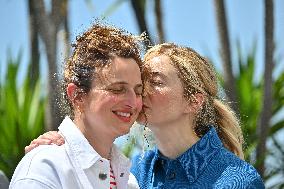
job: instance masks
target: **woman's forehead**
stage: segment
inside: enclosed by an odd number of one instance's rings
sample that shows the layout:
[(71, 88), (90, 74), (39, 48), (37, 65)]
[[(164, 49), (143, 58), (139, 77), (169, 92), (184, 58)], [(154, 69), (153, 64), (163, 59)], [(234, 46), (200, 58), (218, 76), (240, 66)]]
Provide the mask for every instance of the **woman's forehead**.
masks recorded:
[(154, 74), (157, 75), (172, 75), (177, 73), (176, 70), (176, 69), (173, 65), (169, 57), (165, 56), (159, 56), (150, 59), (145, 62), (145, 67), (149, 72)]
[(135, 61), (134, 59), (124, 58), (120, 59), (115, 59), (108, 65), (98, 70), (97, 71), (95, 75), (94, 81), (102, 84), (106, 84), (114, 82), (122, 82), (133, 83), (131, 82), (141, 83), (141, 75), (140, 70), (138, 65)]

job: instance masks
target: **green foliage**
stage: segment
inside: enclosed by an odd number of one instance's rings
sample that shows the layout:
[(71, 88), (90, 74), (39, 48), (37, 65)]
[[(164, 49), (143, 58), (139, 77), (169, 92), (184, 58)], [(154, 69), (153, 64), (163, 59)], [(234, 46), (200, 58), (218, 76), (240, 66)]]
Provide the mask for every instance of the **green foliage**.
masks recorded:
[(239, 50), (238, 62), (239, 68), (239, 74), (237, 74), (236, 79), (237, 95), (239, 108), (240, 112), (240, 116), (242, 128), (244, 135), (246, 144), (245, 145), (245, 157), (249, 157), (254, 149), (257, 141), (257, 137), (256, 132), (257, 124), (261, 110), (263, 87), (263, 81), (256, 82), (254, 81), (255, 69), (255, 53), (253, 52), (247, 55), (247, 57), (243, 57)]
[(129, 136), (129, 138), (126, 144), (126, 145), (123, 146), (121, 150), (122, 150), (122, 152), (126, 157), (131, 158), (132, 155), (135, 148), (137, 144), (136, 143), (135, 137), (131, 136)]
[(6, 74), (3, 81), (0, 82), (0, 131), (1, 135), (0, 140), (0, 169), (4, 171), (8, 178), (11, 178), (15, 168), (24, 155), (24, 147), (30, 143), (33, 139), (38, 137), (44, 130), (44, 111), (46, 102), (46, 98), (42, 96), (41, 91), (40, 83), (38, 80), (34, 88), (31, 87), (28, 75), (26, 75), (23, 81), (19, 81), (18, 79), (20, 63), (20, 55), (14, 60), (10, 57), (7, 62), (7, 67)]
[[(240, 113), (241, 124), (245, 139), (245, 144), (244, 149), (246, 160), (252, 163), (257, 163), (260, 157), (256, 157), (256, 158), (253, 162), (251, 161), (258, 141), (257, 134), (257, 127), (260, 114), (262, 109), (263, 97), (263, 84), (264, 82), (261, 75), (258, 81), (255, 79), (256, 63), (255, 52), (254, 50), (246, 56), (242, 55), (239, 49), (238, 60), (238, 64), (239, 68), (238, 73), (235, 77), (236, 81), (238, 102)], [(269, 158), (273, 157), (276, 159), (283, 159), (284, 157), (283, 149), (280, 148), (281, 146), (275, 137), (279, 132), (283, 132), (284, 122), (284, 116), (276, 121), (270, 121), (270, 130), (268, 138), (268, 141), (273, 141), (274, 145), (270, 145), (267, 149), (267, 153), (264, 158)], [(273, 80), (273, 107), (272, 118), (281, 111), (284, 104), (284, 73), (283, 71)], [(267, 180), (278, 174), (284, 174), (283, 168), (279, 169), (277, 167), (269, 166), (264, 179)], [(283, 153), (278, 153), (276, 158), (275, 156), (275, 150)]]
[[(257, 140), (256, 131), (259, 118), (261, 112), (263, 97), (263, 79), (258, 80), (260, 81), (255, 81), (255, 68), (256, 62), (254, 50), (244, 58), (239, 50), (238, 62), (239, 68), (239, 72), (236, 76), (238, 103), (240, 111), (240, 116), (243, 130), (246, 142), (246, 149), (245, 154), (247, 158), (251, 154), (251, 150), (256, 146)], [(284, 104), (284, 90), (283, 86), (284, 80), (284, 71), (273, 81), (273, 116), (280, 111)], [(270, 132), (269, 137), (280, 131), (284, 126), (284, 117), (278, 121), (270, 126)]]
[(127, 142), (122, 147), (122, 151), (127, 158), (128, 156), (131, 160), (131, 158), (139, 153), (143, 153), (148, 150), (153, 149), (154, 145), (155, 147), (155, 142), (154, 137), (152, 133), (149, 128), (146, 127), (137, 123), (135, 123), (132, 127), (128, 136), (127, 137)]

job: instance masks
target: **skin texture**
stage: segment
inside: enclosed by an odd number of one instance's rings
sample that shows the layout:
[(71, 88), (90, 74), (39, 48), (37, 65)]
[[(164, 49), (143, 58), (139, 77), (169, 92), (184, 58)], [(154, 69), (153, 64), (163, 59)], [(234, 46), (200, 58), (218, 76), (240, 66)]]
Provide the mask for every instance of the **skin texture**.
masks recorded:
[[(148, 126), (154, 125), (159, 126), (165, 126), (170, 124), (180, 119), (185, 115), (187, 109), (187, 103), (183, 97), (183, 92), (182, 85), (178, 77), (175, 69), (173, 65), (169, 64), (169, 58), (165, 56), (160, 56), (152, 59), (145, 64), (150, 73), (149, 73), (151, 77), (147, 80), (146, 85), (147, 94), (143, 101), (146, 116), (148, 122)], [(142, 115), (137, 121), (143, 122)]]
[(145, 116), (141, 114), (137, 121), (142, 123), (146, 121), (149, 128), (154, 134), (159, 150), (166, 156), (170, 158), (175, 158), (199, 140), (192, 128), (197, 111), (201, 107), (203, 99), (203, 95), (196, 94), (196, 102), (190, 102), (184, 98), (183, 91), (183, 86), (175, 68), (167, 56), (157, 56), (147, 61), (145, 65), (151, 77), (147, 80), (145, 85), (147, 93), (143, 101)]
[[(183, 87), (176, 70), (167, 56), (160, 56), (149, 60), (145, 64), (151, 76), (145, 81), (145, 89), (146, 93), (143, 99), (143, 103), (145, 114), (144, 114), (140, 114), (137, 121), (141, 123), (145, 123), (145, 115), (147, 118), (147, 125), (154, 133), (160, 151), (166, 156), (174, 158), (183, 152), (199, 140), (199, 139), (195, 134), (191, 126), (193, 123), (194, 116), (196, 116), (197, 109), (201, 106), (203, 98), (198, 93), (196, 96), (197, 101), (194, 103), (190, 103), (183, 97)], [(26, 148), (26, 152), (33, 148), (33, 144), (37, 145), (38, 143), (43, 144), (50, 140), (57, 144), (62, 144), (54, 132), (53, 135), (44, 135), (33, 141), (31, 145)]]
[[(139, 67), (138, 66), (133, 59), (115, 58), (113, 62), (107, 67), (103, 69), (101, 74), (103, 77), (93, 79), (92, 88), (90, 92), (82, 97), (81, 101), (77, 103), (82, 110), (82, 114), (76, 117), (74, 121), (86, 136), (88, 132), (96, 135), (98, 130), (99, 136), (93, 137), (96, 138), (105, 135), (111, 136), (114, 138), (128, 133), (131, 126), (133, 124), (142, 108), (142, 84)], [(120, 115), (120, 113), (129, 114), (127, 117)]]
[[(142, 107), (142, 84), (140, 70), (134, 59), (126, 58), (116, 57), (109, 66), (103, 68), (98, 74), (99, 77), (94, 78), (91, 89), (88, 93), (73, 99), (75, 110), (75, 112), (80, 112), (75, 114), (74, 122), (78, 127), (93, 147), (103, 156), (109, 155), (108, 149), (104, 147), (109, 145), (110, 149), (112, 144), (116, 138), (129, 132), (130, 128), (137, 118)], [(70, 99), (76, 91), (76, 88), (70, 83), (67, 88), (67, 93)], [(99, 141), (104, 141), (104, 143), (98, 142)]]
[[(142, 86), (141, 75), (139, 67), (133, 59), (127, 58), (116, 57), (110, 65), (100, 70), (99, 77), (93, 78), (91, 90), (86, 94), (78, 93), (78, 87), (73, 83), (69, 83), (66, 90), (69, 98), (73, 105), (75, 114), (74, 122), (90, 143), (102, 157), (107, 157), (112, 144), (115, 139), (116, 138), (129, 132), (130, 128), (137, 118), (142, 108)], [(46, 134), (42, 135), (37, 139), (32, 141), (30, 146), (25, 147), (25, 152), (28, 152), (40, 144), (49, 144), (54, 143), (58, 145), (64, 144), (63, 138), (56, 132), (47, 132)], [(104, 141), (104, 143), (98, 142), (96, 141)]]

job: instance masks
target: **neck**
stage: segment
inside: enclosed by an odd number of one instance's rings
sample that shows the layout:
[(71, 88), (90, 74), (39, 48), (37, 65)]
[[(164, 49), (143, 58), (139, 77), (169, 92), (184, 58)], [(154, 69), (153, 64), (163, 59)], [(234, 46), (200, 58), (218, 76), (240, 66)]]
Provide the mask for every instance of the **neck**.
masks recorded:
[(77, 119), (75, 118), (74, 122), (79, 129), (97, 153), (102, 157), (106, 159), (110, 159), (111, 151), (112, 146), (114, 141), (116, 137), (114, 136), (109, 136), (108, 133), (103, 133), (100, 131), (96, 130), (96, 127), (87, 126), (82, 119)]
[(171, 159), (175, 159), (176, 158), (186, 151), (200, 139), (198, 138), (193, 130), (193, 126), (189, 121), (187, 118), (176, 121), (169, 124), (153, 125), (149, 125), (149, 126), (153, 133), (155, 137), (158, 148), (161, 153), (165, 156)]

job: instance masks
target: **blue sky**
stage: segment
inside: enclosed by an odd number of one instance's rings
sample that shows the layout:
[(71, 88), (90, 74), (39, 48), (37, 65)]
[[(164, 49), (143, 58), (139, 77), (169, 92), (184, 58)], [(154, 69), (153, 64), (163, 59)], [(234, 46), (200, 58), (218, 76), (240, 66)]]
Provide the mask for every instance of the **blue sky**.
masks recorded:
[[(169, 0), (163, 0), (164, 26), (165, 27), (166, 41), (174, 42), (180, 44), (190, 46), (205, 56), (211, 57), (217, 69), (221, 69), (221, 65), (219, 55), (219, 44), (214, 11), (214, 5), (212, 0), (204, 0), (200, 1), (186, 0), (175, 1)], [(263, 21), (264, 13), (264, 1), (254, 0), (248, 0), (229, 1), (225, 1), (233, 56), (234, 60), (236, 56), (236, 42), (239, 40), (244, 54), (249, 53), (253, 46), (253, 42), (257, 41), (257, 59), (258, 67), (256, 76), (263, 72), (264, 48), (263, 41), (264, 31), (264, 25)], [(14, 57), (20, 51), (22, 51), (23, 57), (22, 74), (25, 74), (25, 68), (29, 58), (28, 51), (29, 41), (27, 9), (27, 1), (11, 0), (0, 0), (0, 23), (1, 27), (0, 34), (0, 49), (1, 79), (6, 66), (7, 50), (10, 49)], [(75, 36), (83, 32), (95, 19), (100, 17), (115, 0), (91, 1), (91, 6), (84, 1), (73, 1), (70, 1), (70, 28), (72, 42), (75, 38)], [(139, 34), (138, 29), (133, 12), (128, 1), (122, 0), (120, 5), (107, 19), (108, 22), (120, 27), (124, 28), (134, 34)], [(284, 38), (280, 36), (284, 34), (284, 1), (280, 0), (275, 0), (275, 24), (276, 56), (280, 61), (281, 65), (279, 70), (284, 69)], [(156, 33), (154, 17), (154, 0), (147, 0), (147, 19), (151, 33), (156, 37)], [(47, 70), (45, 57), (43, 57), (41, 68), (43, 77), (46, 77)], [(45, 47), (41, 47), (42, 53)]]
[[(213, 62), (218, 71), (222, 71), (221, 60), (219, 54), (219, 42), (215, 19), (213, 0), (201, 0), (203, 1), (183, 0), (176, 1), (170, 0), (163, 0), (164, 27), (165, 29), (166, 41), (188, 46), (193, 48), (203, 55), (209, 57)], [(264, 1), (254, 0), (243, 0), (233, 1), (225, 0), (226, 10), (232, 50), (233, 66), (236, 67), (236, 63), (237, 50), (236, 52), (237, 41), (240, 42), (243, 54), (247, 54), (251, 52), (255, 41), (257, 45), (256, 54), (257, 69), (255, 75), (255, 80), (259, 79), (263, 73), (264, 55)], [(6, 66), (8, 48), (14, 58), (20, 52), (22, 52), (22, 63), (20, 69), (19, 81), (26, 74), (28, 59), (29, 61), (29, 41), (27, 9), (27, 1), (21, 0), (0, 0), (0, 81), (3, 79)], [(89, 0), (71, 0), (69, 6), (69, 21), (71, 37), (72, 41), (92, 24), (96, 18), (100, 18), (106, 11), (116, 0), (103, 0), (99, 1)], [(275, 58), (278, 59), (278, 64), (274, 72), (274, 76), (283, 71), (284, 67), (284, 0), (274, 0), (275, 26), (275, 35), (276, 47)], [(127, 30), (135, 34), (139, 34), (138, 26), (128, 0), (120, 0), (121, 3), (113, 13), (107, 17), (107, 22)], [(150, 32), (153, 38), (157, 37), (156, 32), (154, 16), (154, 0), (147, 0), (147, 20)], [(41, 56), (41, 73), (43, 84), (46, 85), (47, 77), (47, 65), (45, 56)], [(62, 67), (63, 57), (59, 52), (59, 67)], [(284, 116), (284, 109), (276, 116), (276, 120)], [(44, 52), (44, 47), (40, 46), (41, 52)]]

